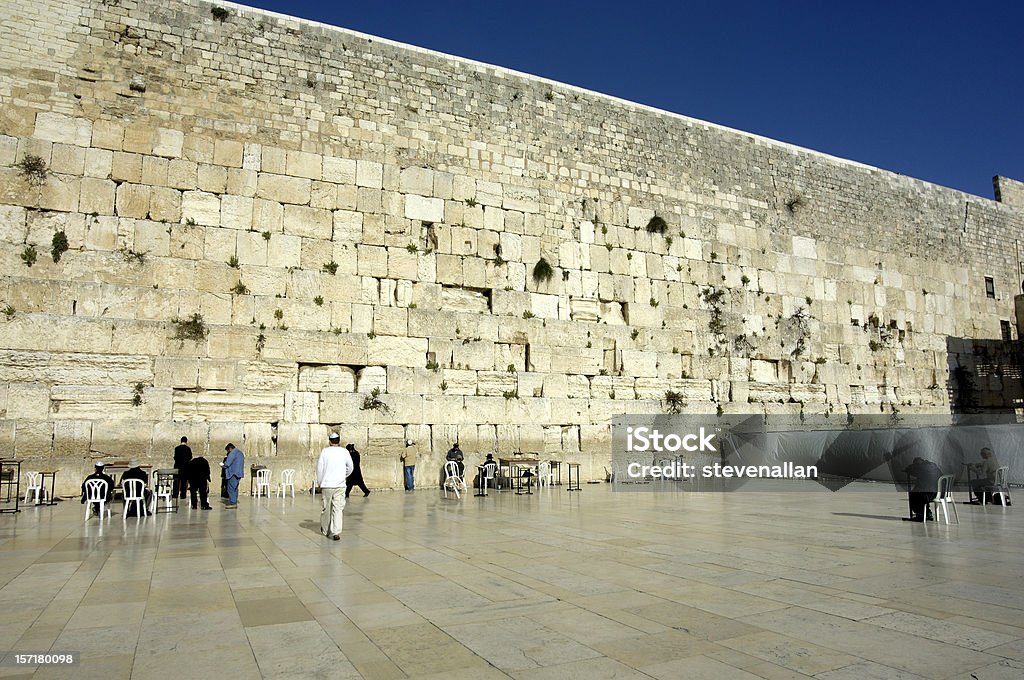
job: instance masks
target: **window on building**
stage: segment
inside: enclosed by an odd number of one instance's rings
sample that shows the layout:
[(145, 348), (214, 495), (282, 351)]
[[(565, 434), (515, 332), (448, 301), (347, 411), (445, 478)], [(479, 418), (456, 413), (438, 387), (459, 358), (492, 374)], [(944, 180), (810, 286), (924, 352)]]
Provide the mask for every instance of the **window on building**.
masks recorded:
[(986, 297), (991, 299), (995, 299), (994, 278), (986, 276), (984, 280), (985, 280), (985, 285)]
[(1010, 321), (1006, 320), (1000, 320), (1001, 334), (1003, 341), (1012, 341), (1012, 334), (1011, 325)]

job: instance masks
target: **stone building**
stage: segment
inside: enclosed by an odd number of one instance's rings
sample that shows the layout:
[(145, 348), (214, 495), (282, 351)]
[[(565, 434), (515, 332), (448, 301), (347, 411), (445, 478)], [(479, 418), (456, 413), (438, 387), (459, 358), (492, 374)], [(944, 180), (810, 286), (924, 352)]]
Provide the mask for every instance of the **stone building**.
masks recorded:
[(35, 467), (61, 467), (60, 487), (72, 492), (93, 459), (139, 457), (166, 467), (182, 434), (216, 463), (227, 440), (242, 443), (252, 461), (299, 469), (303, 483), (330, 427), (364, 451), (364, 476), (375, 487), (400, 487), (398, 453), (404, 437), (418, 441), (421, 479), (431, 478), (455, 438), (474, 462), (488, 452), (535, 451), (546, 457), (583, 462), (583, 478), (603, 479), (609, 462), (611, 415), (664, 411), (667, 397), (690, 412), (946, 413), (959, 408), (1013, 409), (1021, 397), (1014, 298), (1021, 285), (1024, 184), (997, 177), (995, 201), (542, 79), (340, 29), (216, 1), (8, 0), (0, 12), (0, 395), (0, 448)]

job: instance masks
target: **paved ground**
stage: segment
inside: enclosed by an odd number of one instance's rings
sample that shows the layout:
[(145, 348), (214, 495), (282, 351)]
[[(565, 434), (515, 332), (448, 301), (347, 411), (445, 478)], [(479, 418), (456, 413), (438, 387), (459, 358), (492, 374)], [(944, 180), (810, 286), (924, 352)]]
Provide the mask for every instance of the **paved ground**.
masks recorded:
[(488, 498), (442, 499), (437, 491), (379, 492), (350, 500), (340, 543), (319, 535), (317, 500), (242, 499), (239, 510), (189, 511), (149, 518), (82, 522), (82, 507), (74, 501), (0, 517), (0, 651), (79, 650), (86, 657), (78, 669), (0, 667), (0, 676), (97, 678), (306, 677), (341, 678), (703, 678), (748, 680), (815, 677), (821, 680), (948, 678), (991, 680), (1024, 678), (1024, 517), (1018, 508), (960, 506), (960, 526), (919, 525), (899, 521), (906, 512), (905, 496), (879, 484), (833, 493), (615, 493), (602, 483), (571, 494), (562, 488), (528, 496), (492, 492)]

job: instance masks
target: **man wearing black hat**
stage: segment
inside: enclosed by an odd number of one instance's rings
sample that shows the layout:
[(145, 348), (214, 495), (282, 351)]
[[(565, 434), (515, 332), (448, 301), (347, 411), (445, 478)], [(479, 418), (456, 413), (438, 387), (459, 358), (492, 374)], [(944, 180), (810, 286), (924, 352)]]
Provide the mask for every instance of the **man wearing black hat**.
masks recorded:
[(193, 453), (187, 442), (187, 437), (181, 436), (180, 443), (174, 450), (174, 467), (179, 473), (173, 478), (172, 497), (185, 499), (186, 495), (189, 464), (193, 457)]
[(360, 461), (360, 454), (357, 450), (354, 444), (350, 443), (346, 445), (353, 462), (353, 470), (346, 480), (346, 486), (345, 497), (348, 498), (353, 487), (358, 486), (363, 492), (364, 497), (369, 495), (370, 491), (365, 484), (362, 475)]
[[(106, 486), (105, 502), (110, 503), (113, 497), (114, 481), (110, 476), (104, 473), (104, 462), (95, 462), (95, 471), (90, 475), (85, 478), (81, 487), (82, 491), (81, 504), (86, 503), (86, 486), (88, 481), (94, 479), (103, 480)], [(99, 510), (99, 505), (93, 504), (93, 512), (98, 514)]]
[[(192, 509), (197, 509), (197, 494), (203, 510), (208, 510), (212, 509), (208, 502), (209, 485), (211, 474), (210, 465), (205, 457), (200, 456), (190, 459), (187, 475)], [(179, 471), (179, 475), (186, 473), (183, 471)]]
[(345, 506), (345, 498), (346, 480), (353, 470), (354, 466), (349, 450), (340, 446), (340, 435), (333, 431), (329, 436), (329, 445), (322, 449), (317, 465), (316, 474), (322, 497), (321, 534), (335, 540), (340, 540), (340, 533), (342, 529), (342, 513)]

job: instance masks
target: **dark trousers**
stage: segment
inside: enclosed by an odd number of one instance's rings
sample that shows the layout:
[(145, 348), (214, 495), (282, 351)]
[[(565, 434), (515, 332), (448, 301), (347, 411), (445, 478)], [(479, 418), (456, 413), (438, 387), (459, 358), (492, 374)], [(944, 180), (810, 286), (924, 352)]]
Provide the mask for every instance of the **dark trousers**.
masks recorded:
[(193, 482), (189, 484), (189, 488), (192, 508), (197, 508), (197, 492), (203, 508), (209, 505), (208, 499), (209, 487), (208, 482), (204, 481), (200, 483)]
[(369, 494), (369, 490), (366, 486), (364, 481), (360, 475), (354, 479), (355, 475), (350, 475), (346, 482), (345, 498), (349, 496), (352, 489), (357, 486), (362, 490), (364, 494)]
[(926, 506), (937, 496), (936, 492), (915, 492), (913, 491), (909, 493), (909, 504), (911, 519), (915, 521), (923, 522), (925, 517), (925, 512)]
[(185, 499), (188, 486), (187, 479), (183, 477), (181, 471), (178, 472), (180, 473), (173, 478), (172, 489), (172, 497), (183, 499)]

